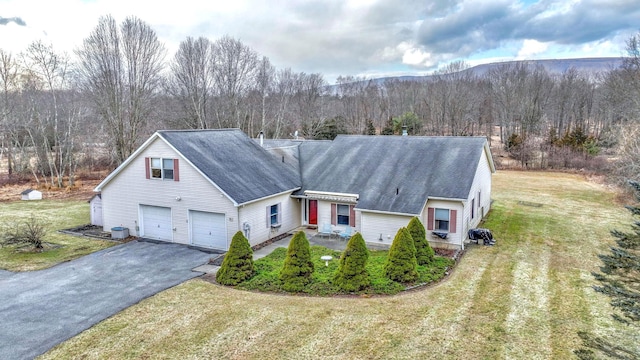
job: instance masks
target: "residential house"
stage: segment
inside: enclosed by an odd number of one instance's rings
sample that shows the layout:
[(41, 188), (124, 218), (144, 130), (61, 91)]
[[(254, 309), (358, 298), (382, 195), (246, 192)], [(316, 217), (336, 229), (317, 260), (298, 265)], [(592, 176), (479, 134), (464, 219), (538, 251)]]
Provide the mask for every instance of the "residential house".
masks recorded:
[(476, 227), (490, 208), (491, 188), (491, 175), (495, 170), (486, 138), (480, 137), (341, 136), (332, 141), (255, 141), (236, 129), (212, 130), (158, 131), (95, 189), (101, 192), (104, 229), (120, 226), (132, 229), (132, 235), (216, 249), (227, 250), (234, 232), (243, 231), (253, 246), (302, 226), (329, 224), (336, 233), (348, 228), (361, 232), (367, 243), (390, 244), (399, 227), (406, 226), (413, 216), (418, 216), (424, 223), (433, 246), (463, 249), (467, 230)]

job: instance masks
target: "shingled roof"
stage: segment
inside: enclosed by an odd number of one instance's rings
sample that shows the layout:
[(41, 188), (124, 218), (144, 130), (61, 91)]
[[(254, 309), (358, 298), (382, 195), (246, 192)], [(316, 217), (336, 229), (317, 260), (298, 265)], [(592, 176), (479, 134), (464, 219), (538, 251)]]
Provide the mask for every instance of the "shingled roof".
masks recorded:
[(238, 204), (246, 203), (272, 195), (298, 189), (300, 185), (300, 179), (296, 164), (290, 164), (269, 154), (239, 129), (225, 129), (223, 130), (194, 130), (158, 131), (159, 136), (164, 139)]
[(487, 139), (480, 137), (439, 137), (339, 135), (333, 142), (302, 142), (299, 157), (302, 180), (302, 188), (295, 193), (301, 195), (305, 190), (360, 194), (356, 208), (377, 211), (410, 214), (420, 214), (428, 198), (467, 199), (477, 167)]

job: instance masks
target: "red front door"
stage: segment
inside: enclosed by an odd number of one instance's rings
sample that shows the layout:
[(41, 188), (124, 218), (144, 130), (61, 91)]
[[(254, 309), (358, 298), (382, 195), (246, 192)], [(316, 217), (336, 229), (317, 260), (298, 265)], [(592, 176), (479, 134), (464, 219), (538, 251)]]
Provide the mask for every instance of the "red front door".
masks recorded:
[(312, 225), (317, 225), (317, 208), (318, 204), (317, 200), (309, 200), (309, 224)]

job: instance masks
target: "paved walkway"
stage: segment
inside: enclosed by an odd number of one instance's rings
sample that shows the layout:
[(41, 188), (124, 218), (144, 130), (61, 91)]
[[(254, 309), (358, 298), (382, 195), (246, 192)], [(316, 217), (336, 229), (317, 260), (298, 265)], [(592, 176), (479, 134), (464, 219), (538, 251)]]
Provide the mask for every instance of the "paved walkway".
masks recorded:
[(33, 358), (45, 352), (57, 344), (74, 336), (97, 323), (146, 298), (202, 274), (190, 270), (207, 262), (212, 255), (180, 245), (167, 243), (159, 244), (135, 241), (107, 249), (41, 271), (14, 273), (0, 270), (0, 359), (4, 360)]
[[(345, 250), (348, 240), (341, 239), (335, 236), (330, 237), (326, 236), (319, 236), (315, 230), (305, 230), (308, 239), (311, 246), (318, 245), (340, 251)], [(264, 247), (258, 250), (254, 251), (254, 260), (264, 257), (271, 253), (275, 249), (280, 247), (287, 248), (293, 236), (291, 235)]]

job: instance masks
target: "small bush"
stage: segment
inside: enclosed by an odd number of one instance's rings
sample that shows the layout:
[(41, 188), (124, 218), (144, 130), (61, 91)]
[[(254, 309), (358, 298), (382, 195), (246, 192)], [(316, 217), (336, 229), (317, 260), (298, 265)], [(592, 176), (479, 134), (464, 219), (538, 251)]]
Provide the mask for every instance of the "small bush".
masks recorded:
[(385, 272), (385, 276), (391, 280), (403, 283), (407, 283), (415, 281), (418, 276), (417, 270), (416, 249), (411, 235), (407, 229), (403, 227), (397, 233), (391, 246), (387, 260), (384, 267)]
[(414, 245), (416, 249), (416, 259), (418, 265), (428, 265), (433, 261), (435, 253), (433, 249), (426, 238), (426, 230), (421, 222), (418, 217), (414, 217), (409, 223), (407, 228), (414, 242)]
[(250, 278), (254, 274), (253, 253), (248, 241), (241, 231), (238, 231), (233, 237), (229, 250), (225, 256), (220, 268), (216, 274), (216, 280), (221, 284), (234, 286)]
[(14, 228), (7, 227), (4, 231), (2, 243), (6, 245), (31, 245), (38, 250), (43, 249), (43, 239), (47, 232), (46, 225), (33, 214), (29, 218), (16, 224)]
[(306, 235), (303, 231), (298, 231), (293, 237), (288, 247), (287, 254), (281, 271), (279, 277), (282, 282), (282, 286), (285, 291), (292, 292), (299, 292), (303, 290), (305, 286), (311, 282), (311, 277), (315, 268), (310, 257), (310, 247)]
[[(310, 247), (311, 258), (314, 264), (314, 271), (309, 284), (305, 285), (301, 293), (316, 296), (329, 296), (345, 293), (332, 282), (339, 265), (339, 261), (330, 261), (327, 267), (320, 257), (326, 255), (330, 255), (337, 259), (341, 258), (341, 252), (316, 245)], [(263, 258), (256, 260), (254, 264), (255, 272), (254, 276), (238, 285), (239, 289), (254, 290), (265, 292), (280, 292), (284, 290), (279, 276), (287, 253), (287, 248), (277, 248), (270, 254)], [(389, 254), (389, 250), (369, 250), (369, 255), (366, 266), (370, 281), (370, 285), (354, 293), (363, 294), (396, 294), (406, 289), (405, 285), (389, 279), (385, 276), (384, 267)], [(435, 256), (433, 263), (427, 266), (417, 266), (418, 277), (415, 284), (429, 283), (440, 279), (445, 276), (446, 271), (456, 264), (452, 259)]]
[(333, 283), (340, 289), (347, 292), (356, 292), (370, 285), (369, 276), (366, 267), (369, 253), (361, 233), (355, 233), (350, 239), (340, 259), (339, 266), (334, 276)]

